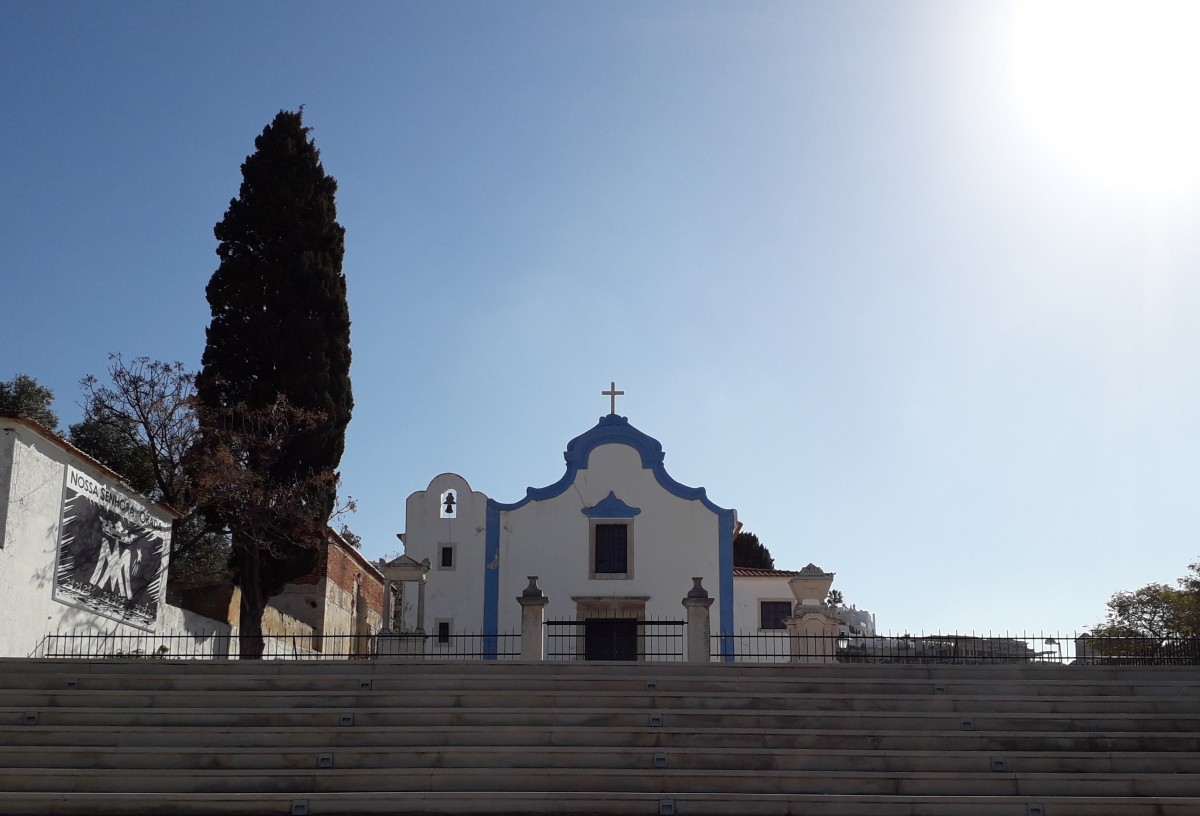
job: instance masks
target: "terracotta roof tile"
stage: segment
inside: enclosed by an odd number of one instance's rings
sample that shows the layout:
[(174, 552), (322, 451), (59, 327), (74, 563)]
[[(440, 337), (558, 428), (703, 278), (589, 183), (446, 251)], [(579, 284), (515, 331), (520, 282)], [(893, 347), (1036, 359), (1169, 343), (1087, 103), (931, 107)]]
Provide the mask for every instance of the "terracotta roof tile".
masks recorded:
[(745, 567), (734, 567), (733, 572), (734, 577), (792, 577), (802, 574), (797, 571), (755, 568)]

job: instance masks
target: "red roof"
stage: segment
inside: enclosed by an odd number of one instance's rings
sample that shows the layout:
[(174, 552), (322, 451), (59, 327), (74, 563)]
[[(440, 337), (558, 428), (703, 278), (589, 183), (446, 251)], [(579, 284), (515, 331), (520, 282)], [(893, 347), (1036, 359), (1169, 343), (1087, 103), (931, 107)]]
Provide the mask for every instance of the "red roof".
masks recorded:
[(734, 567), (733, 572), (734, 577), (792, 577), (800, 575), (799, 571), (767, 569), (744, 567)]

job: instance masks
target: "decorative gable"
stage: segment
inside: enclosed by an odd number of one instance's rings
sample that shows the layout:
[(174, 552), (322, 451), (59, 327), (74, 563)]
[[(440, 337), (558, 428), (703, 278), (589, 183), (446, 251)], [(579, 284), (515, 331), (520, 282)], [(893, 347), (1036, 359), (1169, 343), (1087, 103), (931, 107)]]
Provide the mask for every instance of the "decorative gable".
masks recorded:
[(591, 507), (581, 509), (582, 513), (590, 518), (613, 519), (619, 519), (632, 518), (640, 513), (641, 509), (630, 506), (616, 496), (614, 491), (610, 491), (607, 497)]

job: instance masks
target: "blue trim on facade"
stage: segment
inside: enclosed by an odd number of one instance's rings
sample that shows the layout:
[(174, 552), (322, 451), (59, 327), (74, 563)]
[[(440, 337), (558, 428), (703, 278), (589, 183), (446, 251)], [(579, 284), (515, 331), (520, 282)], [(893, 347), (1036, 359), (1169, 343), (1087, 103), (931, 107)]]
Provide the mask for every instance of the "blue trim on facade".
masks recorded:
[(630, 506), (616, 496), (614, 491), (610, 491), (607, 497), (591, 507), (581, 509), (582, 513), (590, 518), (619, 519), (632, 518), (641, 513), (641, 509)]
[(483, 640), (483, 660), (495, 660), (497, 656), (499, 577), (499, 561), (500, 505), (490, 497), (487, 501), (485, 521), (484, 595)]
[[(564, 454), (567, 470), (557, 482), (542, 488), (528, 487), (524, 498), (514, 503), (501, 503), (489, 497), (486, 510), (483, 644), (484, 658), (495, 660), (497, 655), (500, 554), (500, 516), (502, 512), (519, 509), (530, 502), (551, 499), (563, 494), (574, 482), (579, 471), (587, 468), (591, 452), (604, 444), (625, 444), (639, 452), (643, 469), (651, 469), (658, 484), (671, 494), (682, 499), (699, 501), (718, 517), (718, 549), (720, 606), (719, 610), (721, 655), (726, 662), (733, 661), (733, 615), (734, 605), (733, 572), (733, 532), (735, 524), (735, 510), (719, 507), (708, 498), (705, 488), (686, 486), (672, 478), (664, 468), (665, 455), (661, 443), (631, 425), (627, 418), (615, 415), (601, 416), (596, 426), (570, 441)], [(610, 497), (629, 510), (640, 512), (638, 508), (631, 508), (610, 492)], [(591, 509), (599, 508), (607, 502), (607, 497)], [(611, 518), (621, 518), (626, 516), (605, 516)]]
[(724, 662), (733, 662), (735, 657), (733, 640), (734, 614), (733, 547), (735, 520), (733, 510), (723, 510), (719, 517), (719, 562), (720, 576), (719, 581), (720, 603), (719, 618), (720, 636), (720, 653)]
[(634, 448), (640, 454), (643, 468), (652, 470), (658, 483), (671, 494), (687, 500), (699, 500), (706, 508), (719, 515), (723, 512), (732, 512), (713, 503), (707, 496), (705, 488), (685, 486), (667, 474), (663, 464), (665, 456), (660, 442), (630, 425), (626, 417), (610, 415), (601, 417), (597, 425), (569, 442), (564, 456), (568, 469), (557, 482), (542, 488), (528, 487), (524, 499), (508, 504), (496, 502), (500, 511), (519, 509), (529, 502), (554, 498), (565, 492), (573, 483), (579, 470), (587, 468), (591, 452), (600, 445), (618, 443)]

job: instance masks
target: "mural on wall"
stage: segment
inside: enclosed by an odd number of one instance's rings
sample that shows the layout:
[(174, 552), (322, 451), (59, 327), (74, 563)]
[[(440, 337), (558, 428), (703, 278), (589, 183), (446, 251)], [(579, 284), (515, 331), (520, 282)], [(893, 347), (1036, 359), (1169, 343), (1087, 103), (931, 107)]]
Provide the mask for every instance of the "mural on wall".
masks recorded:
[(59, 601), (85, 607), (96, 613), (142, 628), (152, 627), (156, 619), (162, 591), (169, 543), (169, 525), (151, 515), (145, 502), (131, 494), (100, 482), (68, 465), (63, 496), (63, 513), (53, 596)]

